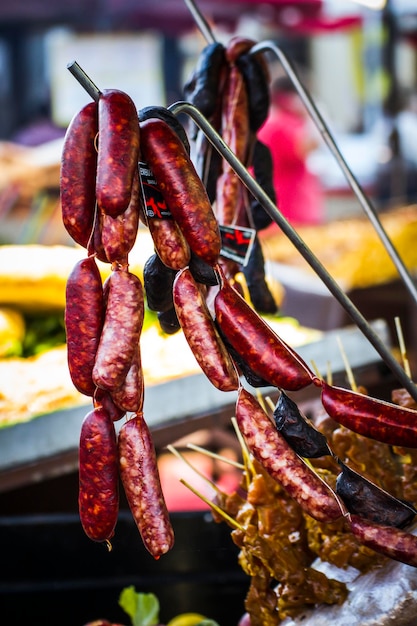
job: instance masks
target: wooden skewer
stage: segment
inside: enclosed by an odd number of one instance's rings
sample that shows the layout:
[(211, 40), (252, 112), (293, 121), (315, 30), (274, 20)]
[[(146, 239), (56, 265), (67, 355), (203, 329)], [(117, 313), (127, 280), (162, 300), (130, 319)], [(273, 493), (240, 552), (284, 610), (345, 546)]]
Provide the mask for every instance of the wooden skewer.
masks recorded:
[(240, 431), (235, 417), (232, 417), (231, 420), (238, 439), (239, 443), (241, 447), (243, 460), (246, 472), (246, 485), (248, 489), (251, 481), (251, 476), (254, 476), (256, 473), (254, 466), (251, 460), (250, 453), (245, 441)]
[(174, 446), (168, 444), (167, 449), (185, 463), (202, 478), (216, 491), (221, 494), (222, 492), (216, 484), (198, 469), (194, 465), (188, 461), (185, 456), (180, 453)]
[(345, 351), (341, 340), (339, 336), (338, 335), (337, 339), (346, 371), (350, 386), (353, 391), (357, 391), (357, 387), (356, 382), (354, 378), (353, 372), (348, 361), (347, 356)]
[(223, 456), (218, 454), (192, 443), (188, 443), (187, 448), (201, 453), (212, 458), (228, 464), (239, 469), (243, 470), (246, 468), (243, 464)]
[(404, 369), (407, 375), (411, 378), (411, 371), (409, 362), (406, 351), (404, 338), (402, 330), (401, 323), (399, 317), (395, 317), (395, 323), (397, 335), (399, 343), (400, 351)]
[(235, 520), (224, 511), (217, 505), (211, 501), (207, 498), (201, 493), (193, 487), (186, 481), (184, 479), (180, 479), (180, 482), (194, 493), (198, 497), (203, 501), (233, 526), (237, 529), (244, 531), (244, 527)]

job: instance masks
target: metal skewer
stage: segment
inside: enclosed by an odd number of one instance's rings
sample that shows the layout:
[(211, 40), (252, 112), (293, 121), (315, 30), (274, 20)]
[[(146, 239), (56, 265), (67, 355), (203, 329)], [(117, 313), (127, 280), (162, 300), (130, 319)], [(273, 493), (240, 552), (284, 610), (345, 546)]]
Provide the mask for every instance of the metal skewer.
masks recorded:
[(167, 107), (176, 115), (183, 113), (189, 115), (206, 136), (215, 148), (228, 162), (238, 176), (254, 197), (258, 200), (269, 215), (279, 226), (316, 273), (370, 342), (402, 386), (409, 392), (413, 399), (417, 400), (417, 387), (407, 375), (377, 334), (350, 299), (344, 292), (278, 209), (269, 197), (226, 144), (222, 138), (195, 106), (187, 102), (177, 102)]
[(375, 210), (342, 155), (328, 127), (311, 97), (299, 78), (293, 65), (283, 51), (271, 41), (266, 41), (255, 45), (251, 49), (251, 54), (268, 51), (272, 52), (280, 61), (283, 67), (296, 88), (309, 114), (342, 170), (349, 184), (378, 235), (415, 303), (417, 304), (417, 287), (378, 217)]
[(184, 1), (193, 17), (200, 31), (208, 43), (215, 43), (216, 40), (212, 31), (207, 21), (193, 0), (184, 0)]
[(75, 60), (67, 64), (67, 68), (91, 97), (94, 101), (98, 101), (101, 93), (99, 89), (91, 79), (85, 72)]

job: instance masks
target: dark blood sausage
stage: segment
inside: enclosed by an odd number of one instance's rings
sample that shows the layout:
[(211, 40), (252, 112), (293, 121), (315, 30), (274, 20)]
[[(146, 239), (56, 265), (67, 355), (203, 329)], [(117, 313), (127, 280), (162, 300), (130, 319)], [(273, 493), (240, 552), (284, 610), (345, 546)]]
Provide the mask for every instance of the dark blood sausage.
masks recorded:
[(254, 397), (242, 387), (239, 392), (236, 408), (236, 419), (240, 430), (245, 439), (249, 449), (257, 460), (274, 479), (278, 481), (291, 497), (301, 506), (303, 510), (316, 520), (323, 522), (329, 522), (340, 518), (342, 513), (335, 495), (319, 476), (307, 466), (275, 428), (272, 422)]
[(114, 424), (107, 412), (102, 407), (94, 409), (85, 416), (81, 429), (79, 447), (79, 512), (82, 526), (87, 536), (94, 541), (109, 541), (113, 535), (117, 521), (119, 506), (118, 475), (118, 461), (117, 444)]
[(131, 199), (126, 210), (116, 217), (112, 217), (103, 212), (101, 222), (101, 241), (104, 252), (109, 262), (120, 262), (126, 265), (128, 254), (134, 246), (137, 235), (139, 223), (139, 198), (140, 188), (138, 171), (136, 171), (133, 179)]
[(195, 357), (203, 372), (214, 386), (223, 391), (238, 390), (239, 381), (236, 369), (232, 360), (223, 343), (214, 323), (205, 300), (201, 287), (195, 280), (187, 267), (178, 273), (174, 281), (173, 290), (173, 297), (175, 309), (185, 337)]
[(206, 263), (196, 255), (192, 253), (191, 258), (189, 264), (189, 268), (193, 276), (196, 281), (207, 286), (217, 286), (218, 282), (217, 275), (213, 267)]
[(257, 236), (255, 237), (252, 248), (246, 265), (241, 268), (244, 275), (252, 304), (256, 311), (262, 314), (273, 314), (277, 312), (278, 307), (270, 290), (266, 280), (265, 267), (265, 262), (261, 244)]
[(78, 261), (68, 277), (66, 288), (65, 322), (67, 349), (67, 356), (69, 371), (72, 381), (77, 390), (88, 396), (93, 396), (96, 388), (92, 375), (94, 365), (103, 325), (104, 308), (103, 299), (103, 288), (101, 276), (93, 256)]
[(102, 91), (98, 103), (98, 127), (99, 131), (96, 182), (96, 196), (99, 207), (107, 214), (115, 218), (126, 210), (130, 201), (134, 174), (137, 168), (139, 153), (139, 123), (137, 111), (134, 103), (126, 93), (115, 89)]
[(351, 515), (347, 518), (350, 523), (350, 529), (354, 535), (362, 544), (387, 557), (417, 568), (417, 536), (404, 530), (369, 521), (357, 515)]
[(164, 311), (158, 312), (157, 316), (160, 327), (162, 331), (169, 335), (176, 334), (181, 328), (174, 305), (172, 307)]
[(144, 383), (141, 360), (140, 345), (138, 344), (130, 367), (128, 371), (125, 379), (121, 386), (111, 392), (111, 396), (116, 406), (125, 411), (134, 412), (138, 412), (142, 410), (144, 397)]
[(167, 311), (173, 307), (173, 298), (172, 289), (175, 277), (177, 272), (165, 265), (157, 254), (153, 254), (147, 260), (144, 265), (143, 272), (143, 278), (146, 297), (148, 307), (151, 311), (160, 312)]
[(85, 106), (73, 117), (66, 131), (62, 153), (60, 175), (60, 199), (63, 225), (74, 241), (86, 248), (93, 229), (95, 209), (95, 188), (97, 160), (97, 153), (95, 142), (98, 130), (97, 105), (94, 101)]
[(256, 133), (266, 120), (268, 116), (270, 104), (270, 96), (269, 75), (268, 68), (261, 53), (256, 55), (248, 53), (243, 53), (236, 59), (236, 63), (244, 78), (246, 85), (248, 97), (249, 122), (251, 131)]
[(126, 414), (125, 410), (119, 408), (113, 401), (111, 396), (109, 392), (104, 390), (97, 387), (95, 392), (93, 401), (94, 405), (94, 408), (98, 408), (102, 407), (104, 411), (108, 414), (113, 421), (118, 421)]
[(218, 105), (218, 101), (221, 96), (219, 93), (219, 85), (221, 81), (221, 74), (226, 64), (224, 46), (218, 42), (214, 42), (207, 45), (201, 52), (198, 58), (196, 66), (191, 77), (185, 85), (184, 90), (185, 98), (200, 110), (200, 111), (206, 118), (210, 119), (215, 112)]
[(136, 348), (138, 344), (143, 323), (144, 313), (144, 301), (142, 284), (137, 276), (125, 270), (117, 270), (112, 272), (108, 280), (108, 290), (107, 303), (103, 327), (93, 370), (93, 379), (96, 385), (106, 390), (111, 391), (121, 386), (131, 365)]
[(324, 408), (330, 417), (340, 424), (359, 434), (387, 444), (412, 448), (417, 448), (417, 411), (376, 399), (348, 389), (332, 386), (322, 381), (322, 387), (321, 400)]
[[(273, 181), (273, 163), (270, 149), (263, 142), (256, 140), (253, 147), (252, 162), (255, 178), (257, 182), (262, 188), (275, 205), (277, 201)], [(259, 231), (264, 229), (272, 223), (272, 219), (257, 199), (251, 196), (250, 201), (250, 205), (251, 219), (256, 230)]]
[(275, 423), (277, 429), (287, 441), (298, 455), (307, 458), (316, 458), (330, 454), (332, 454), (324, 434), (317, 430), (311, 421), (301, 413), (297, 405), (286, 393), (282, 391), (274, 409), (273, 415)]
[(219, 227), (203, 184), (196, 171), (194, 166), (181, 141), (173, 130), (163, 121), (159, 119), (149, 119), (141, 123), (141, 149), (144, 160), (152, 170), (161, 193), (175, 220), (179, 226), (186, 239), (188, 244), (193, 251), (210, 265), (214, 265), (218, 259), (221, 247), (221, 239)]
[(161, 486), (157, 464), (156, 454), (149, 429), (142, 414), (138, 413), (124, 424), (120, 430), (118, 442), (120, 475), (129, 506), (145, 546), (152, 555), (157, 558), (169, 551), (174, 543), (174, 535)]
[(291, 391), (295, 391), (307, 386), (316, 378), (299, 355), (285, 343), (230, 284), (223, 277), (221, 287), (216, 295), (214, 303), (216, 319), (222, 333), (235, 350), (240, 354), (251, 369), (259, 376), (274, 386)]
[(364, 518), (377, 523), (389, 526), (402, 527), (408, 526), (413, 520), (417, 512), (411, 504), (400, 500), (396, 498), (380, 487), (355, 471), (339, 460), (339, 463), (342, 469), (336, 480), (336, 492), (343, 501), (347, 509), (350, 513), (357, 514)]

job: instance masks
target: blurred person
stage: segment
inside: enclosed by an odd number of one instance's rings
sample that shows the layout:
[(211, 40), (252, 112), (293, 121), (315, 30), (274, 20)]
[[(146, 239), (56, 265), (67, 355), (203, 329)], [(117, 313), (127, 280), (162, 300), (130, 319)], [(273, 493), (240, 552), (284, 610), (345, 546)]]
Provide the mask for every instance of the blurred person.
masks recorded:
[[(271, 106), (268, 118), (258, 133), (258, 139), (270, 148), (273, 164), (273, 177), (278, 209), (293, 226), (319, 224), (324, 221), (325, 213), (324, 193), (321, 181), (308, 166), (308, 155), (319, 147), (320, 138), (296, 89), (289, 77), (281, 76), (273, 82), (271, 89)], [(279, 227), (274, 223), (261, 233), (263, 237), (275, 233)]]

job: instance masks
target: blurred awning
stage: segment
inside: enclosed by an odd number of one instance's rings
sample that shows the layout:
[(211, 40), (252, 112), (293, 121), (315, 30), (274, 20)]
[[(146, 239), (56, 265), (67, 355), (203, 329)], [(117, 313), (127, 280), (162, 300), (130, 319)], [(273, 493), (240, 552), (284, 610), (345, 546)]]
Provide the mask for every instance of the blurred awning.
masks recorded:
[[(0, 2), (0, 29), (10, 24), (26, 24), (34, 27), (40, 24), (67, 24), (83, 29), (98, 28), (153, 29), (172, 34), (177, 34), (192, 29), (194, 22), (189, 10), (183, 0), (13, 0), (13, 2)], [(343, 28), (349, 28), (361, 22), (359, 16), (354, 14), (355, 6), (352, 2), (352, 17), (332, 18), (324, 14), (322, 0), (227, 0), (196, 0), (198, 7), (207, 20), (213, 24), (223, 24), (232, 26), (242, 15), (266, 18), (278, 27), (291, 31), (309, 34)]]

